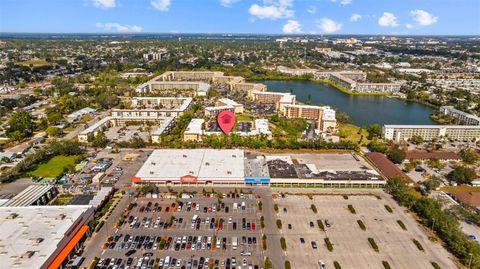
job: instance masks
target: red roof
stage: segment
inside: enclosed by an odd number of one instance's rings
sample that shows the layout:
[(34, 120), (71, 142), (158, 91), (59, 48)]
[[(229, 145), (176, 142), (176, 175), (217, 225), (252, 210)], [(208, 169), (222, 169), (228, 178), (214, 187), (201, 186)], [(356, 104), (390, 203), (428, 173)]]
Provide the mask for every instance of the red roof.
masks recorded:
[(480, 208), (480, 192), (472, 192), (464, 191), (461, 191), (457, 192), (451, 192), (452, 195), (459, 201), (464, 203), (475, 207)]
[(412, 180), (407, 176), (392, 162), (387, 158), (384, 154), (376, 152), (370, 152), (365, 154), (368, 160), (369, 160), (379, 169), (382, 174), (388, 178), (398, 177), (402, 177), (412, 182)]
[(429, 159), (450, 160), (459, 160), (463, 159), (460, 156), (453, 152), (443, 151), (432, 152), (420, 151), (408, 151), (407, 153), (406, 151), (406, 155), (405, 159), (424, 159), (422, 160)]

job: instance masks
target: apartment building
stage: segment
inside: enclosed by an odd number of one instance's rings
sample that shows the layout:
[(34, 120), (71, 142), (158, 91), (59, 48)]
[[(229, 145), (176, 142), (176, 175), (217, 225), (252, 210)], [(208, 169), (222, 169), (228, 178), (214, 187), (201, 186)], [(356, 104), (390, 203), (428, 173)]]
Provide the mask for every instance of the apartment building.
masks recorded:
[(464, 112), (454, 108), (453, 106), (441, 106), (440, 109), (440, 113), (455, 118), (458, 124), (471, 125), (480, 125), (480, 117), (479, 117), (475, 115)]
[(442, 139), (444, 138), (459, 141), (476, 141), (480, 140), (480, 126), (452, 125), (383, 125), (383, 135), (386, 139), (398, 142), (409, 139), (414, 136), (419, 136), (428, 141)]

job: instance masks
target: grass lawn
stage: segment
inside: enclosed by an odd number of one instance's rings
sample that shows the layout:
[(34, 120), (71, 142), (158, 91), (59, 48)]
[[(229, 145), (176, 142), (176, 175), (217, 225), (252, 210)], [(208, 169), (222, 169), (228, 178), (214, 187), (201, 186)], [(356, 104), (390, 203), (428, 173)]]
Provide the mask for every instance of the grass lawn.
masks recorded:
[(465, 185), (461, 185), (459, 186), (446, 186), (441, 188), (442, 191), (449, 192), (467, 191), (470, 192), (480, 192), (480, 187), (476, 187)]
[(251, 115), (247, 114), (238, 114), (240, 115), (235, 115), (236, 119), (237, 122), (244, 121), (253, 121), (254, 119)]
[(65, 167), (71, 166), (75, 166), (75, 160), (77, 156), (55, 156), (50, 160), (46, 163), (39, 165), (35, 170), (30, 173), (29, 174), (33, 176), (42, 177), (56, 177), (62, 174), (64, 170)]
[(69, 204), (69, 202), (73, 199), (73, 195), (69, 194), (59, 194), (51, 204), (52, 205), (65, 205)]
[[(363, 135), (363, 139), (361, 143), (362, 145), (365, 144), (365, 145), (369, 143), (371, 141), (367, 139), (368, 135), (368, 133), (364, 128), (359, 135), (358, 131), (361, 128), (352, 124), (340, 124), (339, 131), (340, 129), (339, 134), (341, 134), (342, 139), (340, 140), (347, 141), (348, 141), (359, 144), (358, 143), (362, 135)], [(343, 138), (342, 136), (346, 136)]]
[(18, 62), (17, 64), (25, 66), (31, 66), (35, 67), (48, 66), (52, 64), (43, 59), (33, 59), (35, 60), (30, 60)]

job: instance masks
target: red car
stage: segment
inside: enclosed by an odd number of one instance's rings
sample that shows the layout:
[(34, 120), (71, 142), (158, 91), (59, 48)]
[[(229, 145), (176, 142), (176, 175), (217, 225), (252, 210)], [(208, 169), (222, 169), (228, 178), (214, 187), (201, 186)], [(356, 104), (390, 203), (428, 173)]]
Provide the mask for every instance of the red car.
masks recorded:
[(251, 226), (251, 230), (255, 230), (255, 225), (256, 227), (255, 223), (252, 223)]

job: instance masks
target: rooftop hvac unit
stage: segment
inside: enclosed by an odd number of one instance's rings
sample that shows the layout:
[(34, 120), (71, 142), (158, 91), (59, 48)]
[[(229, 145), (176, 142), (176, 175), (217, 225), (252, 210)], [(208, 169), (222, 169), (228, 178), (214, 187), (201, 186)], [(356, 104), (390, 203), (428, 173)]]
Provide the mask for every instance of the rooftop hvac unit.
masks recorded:
[(66, 218), (66, 215), (62, 213), (63, 214), (60, 214), (54, 219), (58, 220), (62, 220)]
[(10, 215), (6, 218), (9, 219), (14, 219), (18, 217), (18, 214), (16, 213), (13, 213), (9, 214)]
[(20, 258), (23, 259), (28, 259), (32, 257), (35, 253), (35, 251), (27, 251), (23, 254), (22, 254)]
[(183, 158), (187, 158), (187, 155), (185, 154), (183, 154)]

